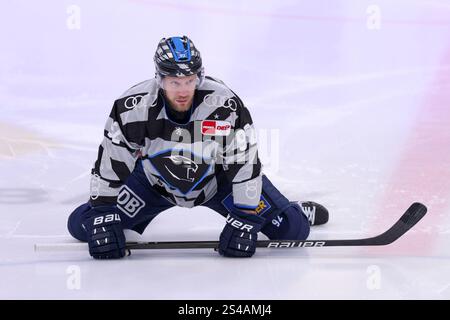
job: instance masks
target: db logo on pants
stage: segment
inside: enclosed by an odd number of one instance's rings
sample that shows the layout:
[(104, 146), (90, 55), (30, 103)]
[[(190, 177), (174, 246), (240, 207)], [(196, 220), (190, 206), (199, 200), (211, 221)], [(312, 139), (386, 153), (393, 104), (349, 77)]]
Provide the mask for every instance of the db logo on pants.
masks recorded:
[(145, 202), (130, 189), (125, 185), (121, 190), (117, 198), (117, 207), (128, 216), (131, 218), (135, 217), (140, 210), (145, 206)]

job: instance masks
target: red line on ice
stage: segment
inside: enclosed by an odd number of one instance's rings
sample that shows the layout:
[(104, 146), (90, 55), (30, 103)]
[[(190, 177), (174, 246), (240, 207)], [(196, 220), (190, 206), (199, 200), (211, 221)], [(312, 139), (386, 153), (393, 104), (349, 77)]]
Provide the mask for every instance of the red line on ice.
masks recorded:
[[(450, 75), (446, 69), (442, 69), (436, 75), (424, 97), (424, 102), (419, 110), (417, 119), (405, 144), (403, 153), (397, 163), (393, 174), (388, 181), (384, 193), (380, 195), (380, 200), (377, 212), (378, 216), (372, 228), (374, 233), (381, 231), (380, 226), (386, 226), (395, 221), (411, 203), (416, 201), (423, 202), (428, 208), (428, 214), (411, 230), (417, 230), (416, 232), (408, 233), (396, 243), (381, 249), (369, 249), (386, 253), (424, 255), (432, 254), (434, 243), (445, 220), (445, 213), (449, 205), (450, 183)], [(442, 64), (450, 65), (450, 49), (441, 60)]]

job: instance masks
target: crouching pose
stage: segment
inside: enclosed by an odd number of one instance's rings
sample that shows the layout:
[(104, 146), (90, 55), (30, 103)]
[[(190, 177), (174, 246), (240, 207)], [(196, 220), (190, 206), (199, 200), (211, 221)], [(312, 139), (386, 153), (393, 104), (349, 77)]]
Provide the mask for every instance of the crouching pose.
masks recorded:
[(130, 229), (142, 234), (149, 223), (161, 212), (174, 206), (193, 208), (200, 205), (208, 207), (225, 217), (226, 221), (219, 239), (219, 254), (230, 257), (250, 257), (254, 254), (259, 231), (274, 240), (306, 240), (311, 226), (328, 222), (328, 212), (323, 206), (311, 201), (288, 201), (262, 172), (257, 147), (255, 130), (249, 111), (237, 95), (221, 81), (205, 75), (200, 53), (188, 37), (163, 38), (159, 43), (154, 58), (156, 72), (154, 78), (133, 86), (115, 101), (105, 127), (103, 140), (99, 148), (97, 159), (92, 170), (90, 199), (72, 212), (68, 220), (68, 228), (71, 235), (78, 240), (88, 242), (90, 255), (97, 259), (109, 259), (124, 257), (126, 241), (123, 230)]

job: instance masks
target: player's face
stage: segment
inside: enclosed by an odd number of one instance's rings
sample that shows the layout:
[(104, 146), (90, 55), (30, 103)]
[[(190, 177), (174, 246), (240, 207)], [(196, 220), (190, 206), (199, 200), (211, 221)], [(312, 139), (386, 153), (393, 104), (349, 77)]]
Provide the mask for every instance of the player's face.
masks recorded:
[(173, 108), (178, 111), (185, 111), (189, 109), (192, 103), (198, 79), (197, 75), (190, 75), (192, 76), (179, 77), (175, 77), (167, 76), (163, 78), (163, 88), (165, 91), (165, 95), (167, 99)]

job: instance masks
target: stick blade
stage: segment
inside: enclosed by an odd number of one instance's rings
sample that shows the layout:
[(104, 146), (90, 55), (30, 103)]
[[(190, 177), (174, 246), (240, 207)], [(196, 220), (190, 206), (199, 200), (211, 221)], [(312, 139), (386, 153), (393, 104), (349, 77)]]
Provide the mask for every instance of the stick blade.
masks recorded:
[(427, 208), (424, 204), (417, 202), (416, 202), (411, 205), (403, 215), (400, 220), (402, 221), (407, 229), (409, 229), (412, 227), (419, 221), (424, 217), (427, 212)]
[(362, 244), (367, 246), (367, 241), (373, 245), (386, 245), (391, 243), (395, 241), (399, 238), (414, 226), (418, 222), (424, 217), (427, 211), (426, 206), (419, 202), (415, 202), (410, 206), (396, 223), (388, 230), (382, 234), (373, 238), (365, 239), (366, 243)]

